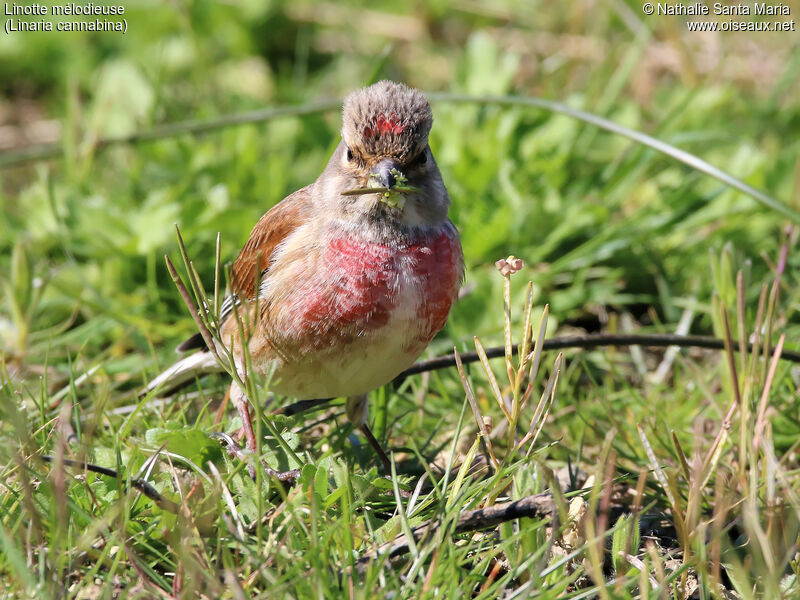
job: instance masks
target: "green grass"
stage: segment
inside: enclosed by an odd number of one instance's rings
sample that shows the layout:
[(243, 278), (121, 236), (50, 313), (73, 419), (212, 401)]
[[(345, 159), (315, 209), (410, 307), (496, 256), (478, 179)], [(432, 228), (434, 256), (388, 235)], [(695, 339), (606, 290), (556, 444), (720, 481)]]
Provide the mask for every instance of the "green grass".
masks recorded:
[[(256, 482), (206, 434), (239, 428), (232, 408), (217, 415), (227, 379), (208, 377), (165, 404), (135, 395), (144, 383), (175, 358), (173, 347), (196, 330), (163, 262), (165, 253), (180, 266), (176, 223), (206, 291), (213, 290), (217, 233), (223, 262), (231, 261), (260, 215), (290, 192), (315, 179), (338, 140), (338, 111), (316, 109), (379, 77), (398, 78), (432, 93), (435, 122), (430, 143), (452, 198), (451, 216), (462, 236), (469, 288), (425, 357), (462, 352), (504, 343), (506, 326), (521, 343), (527, 280), (533, 281), (532, 337), (548, 304), (547, 337), (602, 331), (683, 331), (735, 340), (760, 338), (798, 350), (797, 212), (800, 208), (800, 55), (795, 34), (688, 35), (681, 19), (642, 16), (640, 4), (479, 4), (447, 0), (400, 10), (385, 2), (334, 4), (188, 2), (129, 6), (129, 34), (5, 36), (0, 41), (0, 288), (0, 593), (9, 597), (370, 597), (394, 591), (396, 597), (681, 598), (699, 583), (699, 598), (798, 598), (800, 400), (796, 367), (761, 354), (682, 350), (662, 366), (663, 349), (565, 350), (550, 412), (536, 409), (558, 357), (544, 353), (529, 401), (521, 403), (527, 376), (509, 381), (503, 359), (491, 361), (497, 389), (479, 363), (412, 377), (396, 389), (388, 385), (371, 396), (373, 430), (394, 453), (396, 474), (386, 480), (368, 445), (347, 423), (341, 401), (311, 414), (258, 420), (264, 459), (276, 469), (301, 468), (298, 484), (285, 488), (258, 471)], [(541, 493), (553, 494), (559, 520), (520, 518), (479, 532), (455, 532), (461, 512)], [(436, 526), (397, 557), (357, 562), (429, 519)], [(55, 158), (22, 161), (33, 126), (58, 138)], [(509, 280), (510, 325), (504, 323), (504, 282), (493, 262), (513, 253), (527, 265)], [(580, 110), (686, 152), (682, 162), (624, 131), (606, 131)], [(177, 515), (125, 483), (141, 477), (181, 508)], [(298, 107), (288, 114), (235, 125), (230, 118), (268, 107)], [(119, 471), (118, 479), (64, 465), (64, 459), (84, 460)], [(219, 126), (200, 135), (171, 127), (188, 121)], [(535, 417), (533, 446), (513, 451)], [(148, 138), (104, 147), (98, 140), (128, 136)], [(508, 418), (494, 395), (509, 398)]]

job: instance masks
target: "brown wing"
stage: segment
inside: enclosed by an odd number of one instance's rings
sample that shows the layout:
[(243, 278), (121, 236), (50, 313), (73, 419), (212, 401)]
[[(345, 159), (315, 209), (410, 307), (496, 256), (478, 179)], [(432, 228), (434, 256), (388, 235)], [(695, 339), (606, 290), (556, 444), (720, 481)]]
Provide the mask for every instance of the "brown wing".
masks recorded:
[(310, 185), (293, 193), (271, 209), (260, 219), (253, 229), (248, 240), (233, 264), (231, 274), (233, 292), (239, 297), (245, 299), (254, 298), (264, 272), (269, 266), (276, 247), (305, 220), (309, 209), (310, 197)]
[[(251, 232), (250, 236), (234, 262), (231, 273), (231, 282), (233, 291), (236, 297), (244, 299), (254, 299), (263, 273), (269, 266), (274, 252), (279, 243), (304, 221), (307, 216), (310, 202), (310, 185), (288, 196), (262, 216)], [(179, 352), (184, 352), (198, 348), (206, 348), (205, 342), (199, 332), (186, 340), (175, 349)], [(232, 311), (235, 298), (230, 296), (225, 299), (221, 311), (221, 317), (223, 321)]]

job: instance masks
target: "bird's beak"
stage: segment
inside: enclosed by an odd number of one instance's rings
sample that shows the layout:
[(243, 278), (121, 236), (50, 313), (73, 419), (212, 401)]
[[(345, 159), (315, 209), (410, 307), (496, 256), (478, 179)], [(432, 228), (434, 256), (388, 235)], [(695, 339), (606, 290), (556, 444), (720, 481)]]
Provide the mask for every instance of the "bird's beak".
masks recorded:
[(384, 159), (372, 169), (366, 187), (341, 191), (342, 196), (358, 196), (368, 194), (376, 194), (381, 202), (391, 207), (402, 211), (406, 201), (405, 194), (414, 193), (420, 193), (421, 189), (408, 185), (408, 180), (404, 173), (399, 169), (400, 164), (391, 159)]
[(398, 163), (391, 159), (384, 159), (375, 166), (370, 176), (375, 179), (383, 187), (390, 189), (394, 187), (398, 182), (402, 183), (405, 181), (405, 177), (399, 167)]

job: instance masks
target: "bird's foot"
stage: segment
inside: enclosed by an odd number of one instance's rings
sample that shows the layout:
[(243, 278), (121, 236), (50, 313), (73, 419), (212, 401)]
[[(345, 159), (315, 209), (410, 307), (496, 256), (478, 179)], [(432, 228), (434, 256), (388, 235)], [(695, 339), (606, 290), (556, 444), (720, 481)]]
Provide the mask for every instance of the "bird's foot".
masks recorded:
[[(248, 472), (252, 480), (256, 480), (256, 476), (255, 467), (249, 459), (253, 454), (248, 448), (242, 448), (229, 434), (222, 432), (215, 432), (210, 434), (210, 437), (217, 440), (223, 446), (230, 457), (243, 461), (248, 463)], [(279, 471), (271, 468), (262, 461), (262, 465), (267, 475), (283, 483), (294, 485), (299, 478), (301, 473), (300, 469), (295, 469), (284, 471)]]
[(222, 432), (214, 432), (210, 434), (211, 438), (219, 441), (220, 445), (224, 447), (229, 456), (241, 460), (246, 460), (247, 450), (241, 447), (233, 437), (226, 433)]

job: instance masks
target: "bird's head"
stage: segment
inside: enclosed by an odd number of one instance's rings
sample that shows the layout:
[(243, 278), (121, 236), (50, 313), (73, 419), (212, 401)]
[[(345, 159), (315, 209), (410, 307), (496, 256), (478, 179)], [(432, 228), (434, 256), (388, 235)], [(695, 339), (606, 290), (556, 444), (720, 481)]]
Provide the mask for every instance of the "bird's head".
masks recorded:
[(439, 222), (446, 217), (449, 200), (437, 166), (428, 144), (428, 137), (433, 121), (431, 107), (422, 93), (405, 85), (388, 81), (382, 81), (352, 93), (344, 100), (343, 111), (342, 141), (333, 156), (326, 171), (333, 171), (340, 201), (348, 212), (356, 211), (374, 216), (385, 217), (410, 225), (424, 225)]

